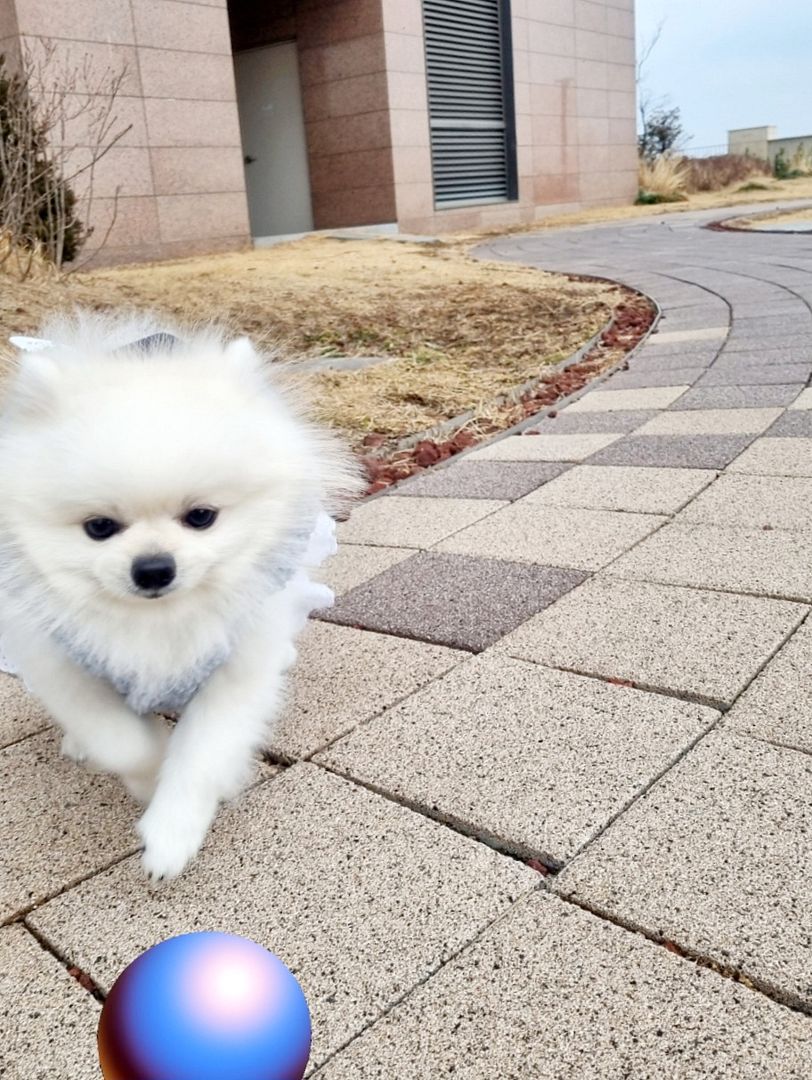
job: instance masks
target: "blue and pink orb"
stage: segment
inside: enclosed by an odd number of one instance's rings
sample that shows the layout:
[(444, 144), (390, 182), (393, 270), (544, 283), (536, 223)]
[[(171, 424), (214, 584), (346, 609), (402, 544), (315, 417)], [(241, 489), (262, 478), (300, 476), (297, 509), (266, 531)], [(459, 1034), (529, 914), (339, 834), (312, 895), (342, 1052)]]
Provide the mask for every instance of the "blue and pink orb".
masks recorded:
[(276, 956), (248, 939), (217, 932), (199, 932), (172, 938), (151, 948), (130, 964), (115, 982), (103, 1007), (98, 1032), (100, 1063), (105, 1080), (302, 1080), (310, 1053), (311, 1025), (307, 1002), (296, 978)]

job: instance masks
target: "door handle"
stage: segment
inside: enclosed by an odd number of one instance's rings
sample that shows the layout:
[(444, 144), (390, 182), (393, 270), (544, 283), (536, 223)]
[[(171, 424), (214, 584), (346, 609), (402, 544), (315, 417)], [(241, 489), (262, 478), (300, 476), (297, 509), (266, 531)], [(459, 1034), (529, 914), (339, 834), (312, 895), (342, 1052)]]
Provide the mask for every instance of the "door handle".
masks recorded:
[(257, 159), (250, 155), (244, 155), (244, 164), (248, 165), (255, 162)]

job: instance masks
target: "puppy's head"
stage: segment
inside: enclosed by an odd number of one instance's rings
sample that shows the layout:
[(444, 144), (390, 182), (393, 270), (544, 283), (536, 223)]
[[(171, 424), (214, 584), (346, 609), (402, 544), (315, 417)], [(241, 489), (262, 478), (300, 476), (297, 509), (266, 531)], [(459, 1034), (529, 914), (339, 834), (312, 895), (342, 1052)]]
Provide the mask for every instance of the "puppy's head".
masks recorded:
[(282, 396), (269, 385), (262, 362), (245, 339), (225, 346), (209, 336), (142, 355), (134, 351), (112, 352), (77, 341), (70, 349), (26, 355), (7, 404), (0, 442), (0, 527), (7, 550), (16, 551), (58, 597), (75, 604), (103, 601), (140, 606), (182, 602), (182, 597), (223, 596), (247, 584), (252, 574), (286, 539), (317, 501), (329, 500), (331, 489), (355, 483), (342, 454), (295, 415)]

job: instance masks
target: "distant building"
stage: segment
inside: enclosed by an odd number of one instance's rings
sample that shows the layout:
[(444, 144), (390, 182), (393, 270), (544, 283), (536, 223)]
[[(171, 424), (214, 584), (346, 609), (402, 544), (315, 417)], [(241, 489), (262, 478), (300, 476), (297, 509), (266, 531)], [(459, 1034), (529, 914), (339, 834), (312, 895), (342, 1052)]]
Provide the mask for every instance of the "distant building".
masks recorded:
[(98, 168), (96, 214), (103, 226), (118, 190), (117, 215), (103, 258), (117, 261), (234, 248), (254, 239), (315, 229), (390, 224), (405, 232), (424, 233), (531, 222), (551, 212), (631, 202), (637, 190), (633, 0), (208, 0), (0, 0), (0, 50), (18, 56), (20, 42), (53, 39), (59, 56), (128, 70), (117, 114), (133, 128)]
[(791, 160), (799, 150), (812, 157), (812, 135), (778, 138), (776, 127), (768, 125), (741, 129), (728, 130), (728, 152), (732, 154), (747, 154), (774, 163), (776, 158), (782, 151), (787, 160)]

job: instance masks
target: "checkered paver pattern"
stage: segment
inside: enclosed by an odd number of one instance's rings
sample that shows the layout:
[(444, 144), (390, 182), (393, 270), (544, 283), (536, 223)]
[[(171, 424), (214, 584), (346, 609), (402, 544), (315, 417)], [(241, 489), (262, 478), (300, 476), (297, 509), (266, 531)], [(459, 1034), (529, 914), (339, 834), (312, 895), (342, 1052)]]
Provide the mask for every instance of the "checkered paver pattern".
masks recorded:
[(493, 440), (358, 507), (340, 528), (341, 552), (323, 571), (339, 598), (303, 635), (288, 708), (268, 748), (283, 768), (264, 767), (243, 798), (223, 812), (195, 865), (178, 881), (153, 894), (141, 878), (132, 827), (136, 811), (112, 782), (59, 761), (47, 720), (14, 680), (0, 680), (0, 762), (4, 810), (0, 831), (0, 995), (16, 1002), (0, 1016), (0, 1056), (10, 1080), (95, 1078), (92, 1041), (99, 1003), (66, 973), (75, 964), (104, 992), (129, 959), (171, 933), (214, 927), (244, 934), (272, 948), (295, 969), (311, 1004), (315, 1037), (309, 1075), (330, 1080), (553, 1077), (807, 1080), (812, 1051), (812, 423), (812, 254), (805, 236), (719, 233), (701, 228), (713, 213), (541, 233), (494, 240), (481, 249), (485, 257), (619, 280), (656, 298), (660, 323), (619, 372), (519, 433)]

